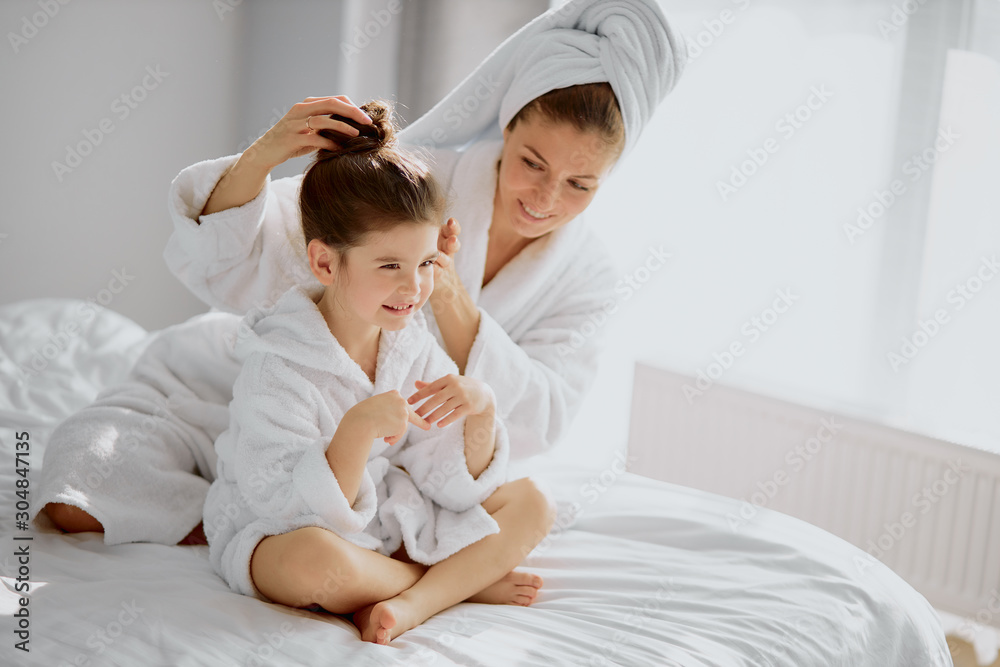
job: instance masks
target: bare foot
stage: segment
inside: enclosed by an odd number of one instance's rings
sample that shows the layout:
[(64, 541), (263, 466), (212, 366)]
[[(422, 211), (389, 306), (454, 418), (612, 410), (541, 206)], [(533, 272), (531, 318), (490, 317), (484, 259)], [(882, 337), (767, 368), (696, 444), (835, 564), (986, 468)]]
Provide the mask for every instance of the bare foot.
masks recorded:
[(402, 629), (393, 634), (392, 630), (397, 627), (396, 611), (390, 601), (382, 601), (365, 607), (354, 613), (352, 620), (360, 631), (362, 640), (383, 645), (388, 644), (390, 640), (402, 632)]
[(467, 601), (476, 603), (497, 604), (510, 604), (528, 606), (534, 601), (544, 581), (540, 576), (525, 572), (511, 571), (498, 581), (485, 589), (470, 597)]

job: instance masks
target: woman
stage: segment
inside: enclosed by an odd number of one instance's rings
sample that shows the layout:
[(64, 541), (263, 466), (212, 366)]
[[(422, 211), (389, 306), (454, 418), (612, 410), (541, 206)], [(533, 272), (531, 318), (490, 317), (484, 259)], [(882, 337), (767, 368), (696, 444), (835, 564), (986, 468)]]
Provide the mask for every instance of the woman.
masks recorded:
[[(682, 41), (673, 34), (654, 0), (575, 0), (536, 19), (510, 38), (442, 102), (400, 135), (403, 142), (427, 147), (434, 175), (452, 194), (452, 203), (438, 244), (442, 252), (427, 323), (464, 374), (488, 382), (496, 394), (499, 415), (508, 427), (511, 456), (522, 458), (548, 449), (566, 433), (596, 372), (600, 325), (614, 305), (615, 270), (605, 250), (579, 217), (620, 156), (636, 143), (641, 129), (678, 77), (686, 57)], [(131, 388), (108, 392), (54, 432), (45, 460), (46, 476), (40, 496), (54, 522), (65, 530), (105, 530), (105, 543), (145, 540), (173, 544), (195, 527), (214, 467), (213, 441), (225, 426), (227, 396), (238, 371), (229, 353), (232, 335), (210, 313), (162, 332), (139, 361)], [(341, 115), (365, 123), (364, 114), (345, 97), (310, 98), (296, 105), (244, 154), (199, 163), (182, 171), (171, 186), (170, 205), (176, 228), (164, 255), (172, 271), (207, 304), (235, 312), (272, 303), (293, 284), (311, 285), (314, 280), (305, 257), (295, 203), (302, 176), (270, 181), (269, 171), (286, 160), (329, 146), (317, 130), (355, 131), (330, 116)], [(118, 456), (120, 433), (142, 432), (136, 421), (151, 424), (144, 438), (156, 446), (135, 446), (117, 459), (94, 503), (72, 478), (96, 456)], [(483, 79), (498, 89), (457, 122), (450, 114)], [(118, 491), (120, 477), (124, 486), (143, 480), (142, 497)], [(448, 408), (424, 403), (418, 411), (423, 417)], [(414, 404), (437, 388), (430, 385), (411, 395)], [(86, 448), (74, 444), (82, 430), (89, 434)], [(130, 401), (140, 390), (148, 395), (141, 406)]]

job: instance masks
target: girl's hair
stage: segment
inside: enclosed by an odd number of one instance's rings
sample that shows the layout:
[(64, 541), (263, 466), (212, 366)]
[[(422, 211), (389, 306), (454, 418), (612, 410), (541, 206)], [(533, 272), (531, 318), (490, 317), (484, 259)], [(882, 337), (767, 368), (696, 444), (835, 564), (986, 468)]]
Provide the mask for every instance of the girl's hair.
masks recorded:
[(427, 165), (416, 156), (397, 147), (391, 104), (383, 100), (374, 100), (360, 107), (372, 120), (372, 125), (362, 125), (353, 120), (336, 115), (330, 116), (359, 129), (359, 136), (351, 137), (329, 129), (318, 130), (320, 135), (338, 142), (340, 148), (335, 150), (320, 149), (304, 175), (299, 199), (304, 238), (307, 245), (314, 238), (341, 252), (362, 244), (369, 233), (386, 231), (402, 223), (438, 222), (444, 210), (445, 202), (441, 189), (431, 174)]
[(518, 111), (507, 125), (507, 130), (513, 130), (518, 121), (528, 119), (537, 114), (548, 121), (569, 123), (579, 131), (595, 133), (609, 146), (615, 150), (616, 155), (621, 153), (625, 143), (625, 132), (623, 120), (617, 98), (608, 82), (581, 84), (552, 90), (534, 99)]

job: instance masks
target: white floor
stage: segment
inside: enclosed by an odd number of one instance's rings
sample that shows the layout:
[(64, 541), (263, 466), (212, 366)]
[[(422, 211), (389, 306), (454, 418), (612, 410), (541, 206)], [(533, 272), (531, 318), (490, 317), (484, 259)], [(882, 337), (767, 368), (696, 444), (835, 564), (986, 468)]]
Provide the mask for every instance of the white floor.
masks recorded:
[(990, 626), (984, 626), (977, 623), (972, 619), (967, 619), (950, 613), (937, 610), (946, 634), (955, 635), (973, 644), (975, 648), (976, 658), (980, 665), (985, 666), (992, 665), (997, 658), (1000, 650), (1000, 629)]

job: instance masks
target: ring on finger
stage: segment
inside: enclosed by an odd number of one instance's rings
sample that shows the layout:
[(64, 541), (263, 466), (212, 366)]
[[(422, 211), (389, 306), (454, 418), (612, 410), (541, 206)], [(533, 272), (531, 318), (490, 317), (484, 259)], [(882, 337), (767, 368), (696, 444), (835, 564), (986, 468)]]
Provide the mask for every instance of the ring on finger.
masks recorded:
[(311, 128), (310, 122), (311, 120), (311, 116), (309, 117), (307, 117), (306, 122), (309, 132), (313, 132), (314, 130), (315, 129)]

